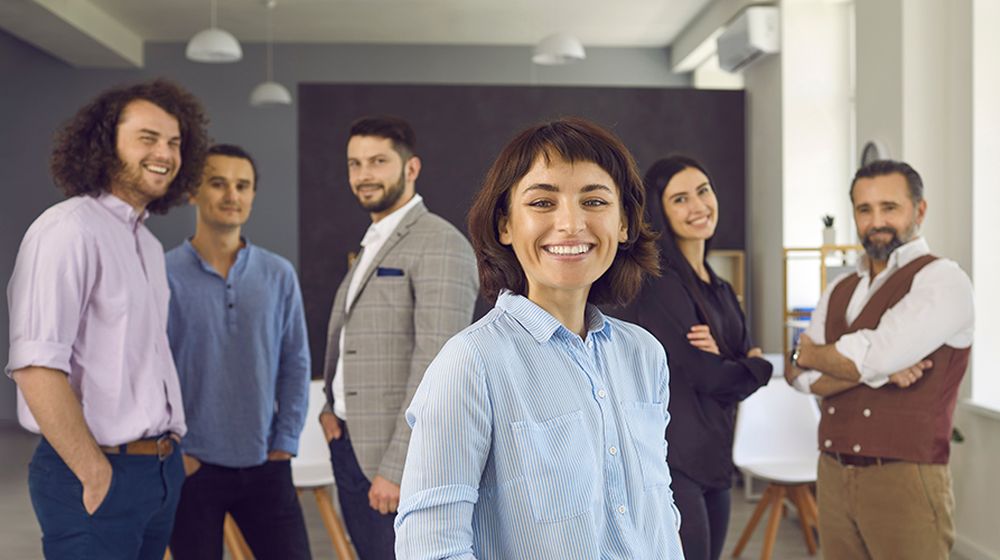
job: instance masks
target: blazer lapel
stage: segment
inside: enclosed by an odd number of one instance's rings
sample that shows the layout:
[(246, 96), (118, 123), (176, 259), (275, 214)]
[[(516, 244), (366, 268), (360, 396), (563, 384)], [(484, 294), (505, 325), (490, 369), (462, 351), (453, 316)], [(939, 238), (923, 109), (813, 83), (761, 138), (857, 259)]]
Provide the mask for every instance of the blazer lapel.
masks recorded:
[(385, 258), (402, 239), (408, 234), (409, 230), (412, 226), (423, 214), (427, 213), (426, 208), (421, 201), (409, 211), (380, 249), (373, 259), (371, 264), (365, 272), (360, 284), (354, 300), (351, 305), (351, 309), (361, 297), (367, 284), (381, 263)]

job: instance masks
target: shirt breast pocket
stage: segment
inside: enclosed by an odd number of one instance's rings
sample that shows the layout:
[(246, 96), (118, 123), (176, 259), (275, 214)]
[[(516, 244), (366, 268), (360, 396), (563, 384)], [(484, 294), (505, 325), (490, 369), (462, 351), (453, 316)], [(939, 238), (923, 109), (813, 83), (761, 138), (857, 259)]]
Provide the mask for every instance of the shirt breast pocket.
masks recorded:
[(522, 421), (512, 423), (513, 434), (534, 517), (537, 522), (557, 522), (583, 514), (590, 509), (592, 495), (598, 472), (590, 442), (594, 439), (585, 424), (582, 410), (578, 410), (541, 423)]
[(662, 403), (632, 402), (624, 402), (623, 406), (629, 431), (636, 449), (645, 489), (649, 489), (666, 486), (670, 484), (669, 468), (666, 461), (667, 449), (667, 443), (665, 438), (666, 422)]

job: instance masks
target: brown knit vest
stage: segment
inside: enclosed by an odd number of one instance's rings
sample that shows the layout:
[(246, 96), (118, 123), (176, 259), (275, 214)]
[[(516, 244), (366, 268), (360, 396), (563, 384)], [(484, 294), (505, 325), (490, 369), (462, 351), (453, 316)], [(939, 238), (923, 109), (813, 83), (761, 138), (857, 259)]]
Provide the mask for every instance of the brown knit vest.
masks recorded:
[[(971, 348), (958, 349), (944, 345), (926, 357), (934, 363), (916, 383), (903, 390), (890, 383), (878, 389), (873, 389), (863, 384), (823, 400), (819, 436), (820, 450), (846, 454), (899, 459), (919, 463), (948, 464), (953, 414), (960, 384), (966, 370)], [(938, 257), (926, 254), (907, 264), (891, 275), (870, 299), (852, 324), (846, 322), (847, 307), (861, 277), (856, 274), (839, 283), (830, 295), (825, 329), (826, 341), (832, 342), (849, 333), (864, 329), (876, 329), (884, 313), (909, 293), (914, 275)]]

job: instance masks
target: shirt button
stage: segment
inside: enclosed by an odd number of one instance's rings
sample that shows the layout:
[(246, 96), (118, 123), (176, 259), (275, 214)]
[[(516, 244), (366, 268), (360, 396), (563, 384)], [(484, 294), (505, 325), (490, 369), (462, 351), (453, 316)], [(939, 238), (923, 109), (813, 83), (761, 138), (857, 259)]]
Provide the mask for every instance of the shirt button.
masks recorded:
[(862, 415), (866, 417), (870, 417), (871, 415), (871, 410), (866, 408), (866, 409), (863, 410)]
[(835, 407), (831, 406), (827, 409), (828, 414), (833, 415), (834, 415), (836, 411)]
[(824, 441), (824, 447), (828, 448), (832, 447), (832, 441), (828, 439)]
[(627, 513), (626, 512), (626, 507), (623, 505), (619, 505), (617, 509), (618, 513), (623, 514)]
[(604, 398), (608, 395), (604, 389), (599, 389), (597, 392), (598, 397), (603, 399)]
[(234, 307), (234, 304), (230, 303), (228, 304), (228, 308), (230, 308), (230, 309)]
[(594, 347), (594, 343), (593, 340), (588, 340), (587, 342), (587, 346), (590, 348), (592, 348)]
[(232, 289), (232, 285), (231, 284), (227, 284), (227, 289)]
[(852, 449), (855, 453), (859, 453), (860, 452), (862, 448), (860, 445), (861, 444), (855, 444), (852, 448)]
[(609, 448), (609, 453), (612, 455), (616, 455), (618, 451), (616, 447), (614, 446), (613, 446)]

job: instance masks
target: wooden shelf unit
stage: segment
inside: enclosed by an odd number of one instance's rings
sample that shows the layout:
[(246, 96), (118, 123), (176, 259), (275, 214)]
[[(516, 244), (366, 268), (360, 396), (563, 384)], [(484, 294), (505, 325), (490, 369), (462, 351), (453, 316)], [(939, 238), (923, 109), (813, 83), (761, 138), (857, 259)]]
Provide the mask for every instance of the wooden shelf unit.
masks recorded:
[(817, 259), (820, 273), (820, 294), (826, 288), (828, 281), (828, 262), (831, 257), (841, 256), (842, 266), (848, 266), (848, 261), (854, 262), (863, 255), (864, 249), (859, 245), (825, 245), (817, 247), (787, 247), (783, 249), (783, 276), (782, 299), (783, 310), (782, 323), (784, 329), (783, 342), (783, 349), (785, 357), (789, 353), (793, 330), (797, 328), (805, 328), (808, 324), (811, 313), (798, 311), (791, 309), (788, 302), (789, 280), (789, 260), (796, 260)]

